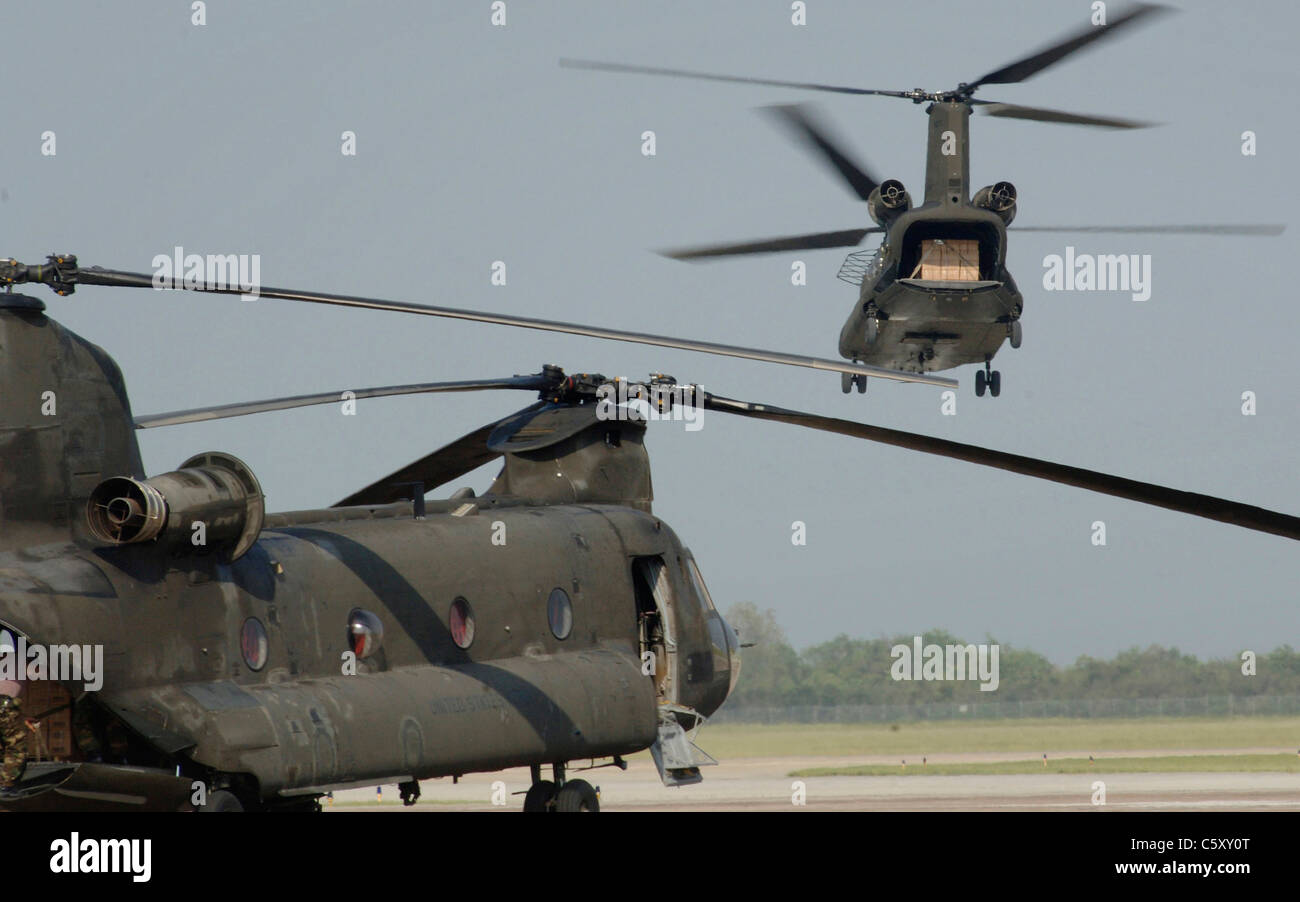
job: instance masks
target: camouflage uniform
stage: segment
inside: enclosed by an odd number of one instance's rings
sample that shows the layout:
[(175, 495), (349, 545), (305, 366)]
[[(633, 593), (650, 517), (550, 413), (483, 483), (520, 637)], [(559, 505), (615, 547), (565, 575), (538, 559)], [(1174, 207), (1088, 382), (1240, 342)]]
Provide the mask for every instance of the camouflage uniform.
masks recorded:
[(11, 787), (17, 780), (24, 768), (26, 757), (27, 730), (22, 716), (20, 699), (9, 696), (0, 696), (0, 750), (3, 754), (3, 761), (0, 765), (0, 787)]
[(88, 704), (78, 704), (74, 707), (72, 721), (73, 733), (78, 747), (86, 761), (100, 761), (102, 750), (90, 716)]

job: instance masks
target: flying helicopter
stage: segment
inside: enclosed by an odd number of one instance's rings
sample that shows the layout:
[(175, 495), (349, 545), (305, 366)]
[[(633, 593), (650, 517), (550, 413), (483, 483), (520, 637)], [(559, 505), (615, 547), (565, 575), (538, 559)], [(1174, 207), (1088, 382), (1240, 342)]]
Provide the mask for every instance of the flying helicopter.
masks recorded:
[[(47, 316), (44, 301), (11, 290), (22, 283), (43, 283), (68, 296), (80, 285), (151, 287), (151, 275), (82, 267), (68, 254), (38, 265), (0, 260), (0, 265), (0, 519), (0, 627), (15, 649), (102, 648), (104, 667), (94, 689), (65, 673), (29, 679), (26, 713), (39, 731), (20, 776), (0, 791), (0, 808), (11, 810), (319, 810), (322, 795), (345, 787), (398, 783), (405, 803), (415, 803), (421, 780), (527, 766), (532, 774), (525, 811), (597, 811), (599, 794), (574, 764), (623, 767), (627, 755), (649, 748), (666, 786), (697, 784), (711, 759), (694, 742), (697, 730), (725, 701), (740, 673), (739, 641), (713, 605), (694, 555), (654, 508), (645, 439), (647, 414), (681, 405), (852, 437), (979, 464), (1300, 540), (1300, 518), (1240, 503), (972, 445), (716, 395), (661, 375), (636, 384), (549, 366), (531, 375), (381, 387), (352, 392), (353, 398), (495, 390), (535, 392), (535, 402), (483, 425), (324, 509), (269, 514), (252, 468), (227, 453), (197, 453), (171, 472), (145, 476), (136, 431), (341, 401), (344, 393), (315, 394), (135, 417), (120, 370), (110, 355)], [(263, 288), (260, 297), (567, 331), (583, 327), (355, 296)], [(503, 468), (484, 494), (463, 487), (436, 501), (425, 495), (498, 458)], [(190, 290), (229, 295), (242, 290), (199, 284)]]
[[(1007, 231), (1017, 213), (1018, 193), (1011, 181), (999, 181), (971, 193), (969, 125), (974, 110), (996, 117), (1117, 129), (1141, 128), (1151, 123), (998, 102), (974, 97), (982, 86), (1020, 83), (1088, 45), (1169, 8), (1140, 3), (1102, 24), (1089, 25), (1034, 53), (945, 91), (868, 89), (850, 86), (723, 75), (689, 70), (565, 58), (559, 64), (568, 68), (689, 78), (860, 96), (882, 96), (929, 104), (925, 178), (920, 205), (899, 179), (879, 179), (845, 149), (804, 105), (777, 105), (767, 109), (822, 159), (866, 206), (874, 226), (667, 251), (666, 257), (689, 260), (860, 245), (868, 235), (881, 235), (879, 245), (849, 254), (838, 277), (859, 287), (858, 296), (840, 333), (838, 351), (846, 360), (917, 373), (940, 371), (968, 364), (982, 364), (974, 383), (976, 395), (1000, 396), (1003, 378), (991, 363), (1004, 342), (1021, 347), (1024, 298), (1007, 267)], [(1117, 233), (1245, 235), (1280, 235), (1285, 226), (1266, 224), (1207, 224), (1203, 225), (1032, 225), (1016, 231), (1048, 233)], [(842, 372), (842, 392), (866, 392), (867, 375)], [(1108, 262), (1116, 277), (1128, 278), (1128, 257)]]

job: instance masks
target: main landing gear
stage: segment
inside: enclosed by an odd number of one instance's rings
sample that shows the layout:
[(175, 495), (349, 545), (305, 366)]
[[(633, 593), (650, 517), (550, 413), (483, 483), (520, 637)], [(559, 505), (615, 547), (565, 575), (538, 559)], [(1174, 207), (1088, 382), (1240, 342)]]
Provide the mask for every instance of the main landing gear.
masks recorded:
[(986, 388), (993, 397), (998, 397), (1000, 393), (1001, 381), (1000, 372), (991, 370), (990, 360), (986, 358), (985, 369), (976, 373), (975, 386), (976, 395), (981, 397), (985, 394)]
[[(856, 386), (858, 393), (865, 393), (867, 386), (867, 376), (864, 374), (859, 374), (841, 373), (841, 387), (843, 393), (848, 394)], [(859, 363), (861, 362), (854, 358), (853, 363)]]
[[(860, 374), (841, 373), (841, 387), (843, 393), (849, 394), (855, 386), (859, 393), (865, 393), (867, 386), (867, 376)], [(869, 304), (865, 309), (866, 315), (865, 339), (868, 346), (875, 343), (878, 336), (879, 325), (874, 306)], [(860, 362), (855, 359), (854, 363)]]
[[(982, 397), (986, 390), (994, 397), (999, 397), (1001, 386), (1000, 372), (991, 370), (991, 357), (986, 357), (984, 370), (976, 372), (975, 387), (976, 395)], [(1023, 337), (1022, 327), (1019, 319), (1012, 319), (1007, 324), (1007, 332), (1010, 344), (1013, 349), (1020, 348)]]
[(565, 780), (565, 768), (563, 763), (553, 764), (553, 781), (541, 780), (541, 766), (533, 765), (531, 769), (532, 785), (526, 794), (523, 810), (527, 812), (573, 812), (580, 811), (599, 812), (598, 790), (585, 780)]

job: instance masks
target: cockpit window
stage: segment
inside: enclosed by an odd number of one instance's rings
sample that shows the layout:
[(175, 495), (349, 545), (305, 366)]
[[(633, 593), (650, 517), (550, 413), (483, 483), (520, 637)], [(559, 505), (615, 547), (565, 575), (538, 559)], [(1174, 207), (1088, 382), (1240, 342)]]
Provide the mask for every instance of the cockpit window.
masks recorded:
[(708, 610), (713, 611), (719, 610), (714, 605), (714, 599), (708, 592), (708, 588), (705, 584), (705, 578), (700, 575), (694, 558), (686, 558), (686, 573), (690, 578), (690, 587), (695, 590), (695, 594), (708, 606)]
[(701, 575), (693, 556), (687, 556), (686, 561), (686, 567), (689, 578), (696, 595), (706, 604), (709, 610), (716, 610), (715, 606)]

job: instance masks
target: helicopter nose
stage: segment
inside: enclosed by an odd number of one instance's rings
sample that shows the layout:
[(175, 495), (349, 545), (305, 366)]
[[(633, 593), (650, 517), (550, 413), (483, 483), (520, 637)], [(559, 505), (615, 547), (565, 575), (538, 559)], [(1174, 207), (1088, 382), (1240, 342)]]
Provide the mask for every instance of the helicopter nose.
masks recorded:
[(734, 691), (738, 681), (741, 665), (740, 645), (736, 631), (729, 625), (723, 617), (719, 614), (726, 640), (729, 658), (730, 670), (729, 682), (726, 694), (728, 698)]

